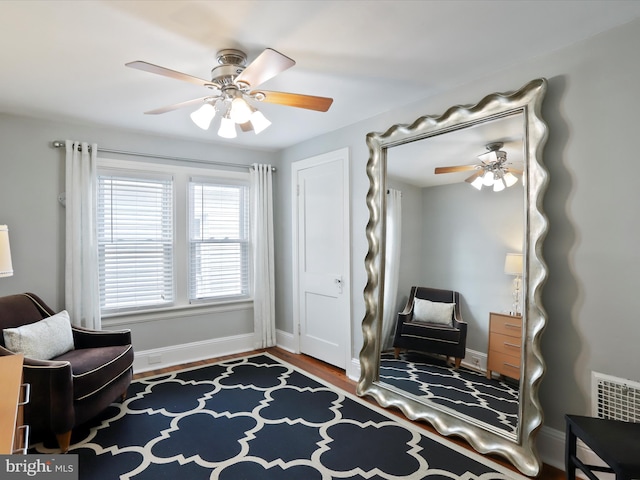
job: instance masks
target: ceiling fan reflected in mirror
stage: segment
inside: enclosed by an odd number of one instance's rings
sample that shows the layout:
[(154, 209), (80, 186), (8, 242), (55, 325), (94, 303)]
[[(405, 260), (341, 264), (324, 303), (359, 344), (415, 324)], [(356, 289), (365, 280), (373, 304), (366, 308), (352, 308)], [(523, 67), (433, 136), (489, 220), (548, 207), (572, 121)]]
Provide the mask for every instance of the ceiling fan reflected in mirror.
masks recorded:
[(217, 53), (217, 65), (211, 71), (211, 80), (206, 80), (142, 61), (129, 62), (125, 66), (202, 86), (212, 90), (210, 95), (145, 112), (145, 114), (161, 114), (182, 108), (200, 105), (191, 115), (192, 122), (206, 131), (217, 114), (220, 118), (219, 137), (236, 138), (236, 124), (245, 132), (253, 130), (257, 135), (272, 123), (255, 107), (255, 102), (263, 102), (312, 110), (326, 113), (333, 102), (332, 98), (257, 89), (263, 83), (295, 65), (296, 61), (268, 47), (253, 61), (247, 65), (247, 57), (244, 52), (234, 49), (224, 49)]
[(443, 167), (436, 167), (434, 173), (437, 174), (450, 173), (475, 170), (475, 173), (464, 180), (472, 185), (476, 189), (481, 190), (483, 186), (488, 187), (493, 187), (493, 191), (498, 192), (503, 190), (516, 184), (518, 180), (516, 174), (522, 175), (523, 171), (510, 167), (507, 161), (507, 153), (500, 149), (505, 145), (501, 142), (495, 142), (485, 145), (488, 152), (477, 156), (481, 163), (477, 164)]

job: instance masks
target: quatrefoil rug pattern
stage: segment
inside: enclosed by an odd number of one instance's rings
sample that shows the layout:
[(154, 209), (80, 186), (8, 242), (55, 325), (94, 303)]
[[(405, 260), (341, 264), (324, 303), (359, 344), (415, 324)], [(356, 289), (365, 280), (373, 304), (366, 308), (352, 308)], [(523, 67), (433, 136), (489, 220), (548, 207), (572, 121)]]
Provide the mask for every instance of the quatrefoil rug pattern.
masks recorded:
[[(79, 439), (74, 438), (70, 453), (79, 454), (79, 474), (81, 480), (155, 480), (162, 479), (187, 480), (310, 480), (355, 479), (359, 480), (478, 479), (482, 480), (524, 478), (491, 461), (416, 427), (335, 387), (329, 385), (268, 354), (260, 354), (198, 368), (132, 382), (125, 404), (113, 404)], [(55, 452), (40, 443), (35, 449), (38, 454)]]
[(383, 354), (380, 366), (380, 378), (383, 382), (422, 399), (445, 407), (468, 417), (481, 421), (491, 428), (511, 434), (516, 436), (519, 406), (519, 393), (517, 384), (495, 379), (487, 379), (485, 375), (465, 368), (455, 369), (434, 358), (412, 352), (403, 354), (396, 360), (392, 354)]

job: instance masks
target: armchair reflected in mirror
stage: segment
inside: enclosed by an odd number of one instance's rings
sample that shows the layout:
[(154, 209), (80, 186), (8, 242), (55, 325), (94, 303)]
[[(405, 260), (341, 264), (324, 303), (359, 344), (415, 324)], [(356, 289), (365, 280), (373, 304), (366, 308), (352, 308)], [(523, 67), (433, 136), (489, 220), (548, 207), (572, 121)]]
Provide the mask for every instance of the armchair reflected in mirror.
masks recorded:
[(396, 360), (402, 350), (412, 350), (454, 358), (455, 368), (459, 368), (466, 349), (467, 324), (462, 320), (460, 312), (460, 293), (453, 291), (413, 286), (411, 290), (408, 301), (403, 311), (398, 314), (393, 344)]

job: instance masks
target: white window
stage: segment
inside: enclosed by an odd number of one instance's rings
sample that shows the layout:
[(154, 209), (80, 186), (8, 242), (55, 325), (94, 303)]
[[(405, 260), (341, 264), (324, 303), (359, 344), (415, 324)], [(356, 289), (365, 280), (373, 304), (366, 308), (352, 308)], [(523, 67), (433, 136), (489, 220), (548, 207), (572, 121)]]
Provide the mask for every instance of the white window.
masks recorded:
[(103, 316), (149, 310), (186, 307), (191, 304), (216, 303), (250, 299), (249, 188), (248, 173), (229, 172), (143, 163), (101, 159), (98, 170), (97, 219), (101, 312)]
[(102, 174), (98, 176), (97, 220), (100, 294), (101, 311), (106, 312), (116, 310), (165, 305), (173, 303), (173, 187), (171, 178), (155, 178), (149, 175)]
[(189, 261), (190, 268), (189, 281), (189, 297), (191, 301), (206, 299), (249, 296), (249, 236), (248, 187), (244, 185), (235, 185), (207, 179), (192, 179), (189, 185), (190, 236)]

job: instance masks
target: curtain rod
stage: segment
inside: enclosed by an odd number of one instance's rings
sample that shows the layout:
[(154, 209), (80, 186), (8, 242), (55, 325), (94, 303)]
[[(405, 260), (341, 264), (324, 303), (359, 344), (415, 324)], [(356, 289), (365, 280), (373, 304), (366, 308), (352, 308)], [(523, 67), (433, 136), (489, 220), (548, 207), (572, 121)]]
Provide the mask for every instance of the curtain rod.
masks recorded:
[[(101, 147), (99, 147), (97, 151), (108, 153), (136, 156), (148, 158), (153, 158), (167, 160), (173, 160), (210, 165), (214, 165), (238, 168), (244, 168), (251, 169), (252, 165), (230, 163), (226, 162), (216, 162), (180, 157), (143, 153), (110, 149)], [(51, 143), (53, 148), (62, 148), (66, 147), (65, 141), (56, 140)], [(276, 172), (276, 167), (271, 167), (272, 172)], [(89, 150), (91, 150), (91, 146), (89, 144)]]

